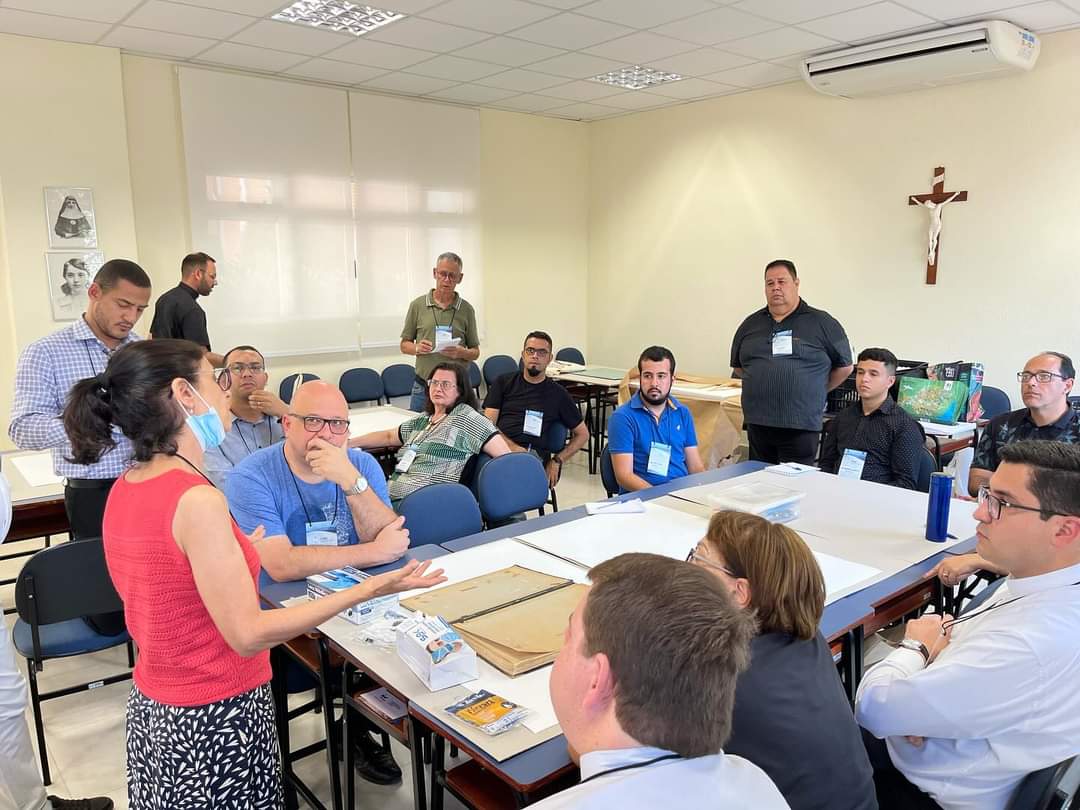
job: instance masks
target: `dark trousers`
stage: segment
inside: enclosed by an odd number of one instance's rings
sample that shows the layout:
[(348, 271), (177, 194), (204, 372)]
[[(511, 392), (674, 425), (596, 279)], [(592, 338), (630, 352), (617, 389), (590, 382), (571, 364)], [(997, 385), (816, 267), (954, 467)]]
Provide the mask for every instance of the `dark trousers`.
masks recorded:
[[(103, 516), (107, 499), (115, 479), (107, 479), (100, 481), (88, 479), (77, 479), (66, 483), (64, 493), (65, 507), (72, 536), (75, 541), (102, 537)], [(86, 622), (96, 631), (105, 635), (115, 635), (125, 630), (125, 625), (123, 612), (85, 616)]]
[(815, 463), (820, 436), (820, 431), (812, 431), (747, 424), (746, 428), (749, 444), (749, 460), (774, 464), (794, 462), (810, 465)]
[(931, 797), (909, 781), (893, 764), (884, 740), (878, 739), (864, 729), (860, 729), (872, 767), (876, 794), (880, 810), (941, 810), (940, 806)]

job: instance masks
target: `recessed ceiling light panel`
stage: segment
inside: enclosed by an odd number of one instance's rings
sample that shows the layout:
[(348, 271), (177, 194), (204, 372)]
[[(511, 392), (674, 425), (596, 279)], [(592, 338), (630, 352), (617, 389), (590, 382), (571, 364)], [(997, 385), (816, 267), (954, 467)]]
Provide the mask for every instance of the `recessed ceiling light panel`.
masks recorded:
[(622, 88), (635, 90), (683, 79), (680, 74), (665, 72), (635, 65), (595, 76), (589, 80)]
[(365, 5), (359, 5), (339, 0), (297, 0), (289, 6), (273, 15), (271, 19), (341, 32), (346, 32), (359, 36), (406, 16), (393, 11), (384, 10)]

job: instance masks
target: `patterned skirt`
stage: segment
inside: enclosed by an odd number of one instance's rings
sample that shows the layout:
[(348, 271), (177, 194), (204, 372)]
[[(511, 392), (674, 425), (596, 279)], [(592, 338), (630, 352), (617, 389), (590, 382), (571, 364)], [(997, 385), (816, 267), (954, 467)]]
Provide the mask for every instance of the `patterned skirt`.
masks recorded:
[(268, 683), (243, 694), (204, 706), (180, 707), (158, 703), (133, 687), (127, 706), (127, 780), (130, 810), (280, 810), (284, 804), (280, 759), (274, 706)]

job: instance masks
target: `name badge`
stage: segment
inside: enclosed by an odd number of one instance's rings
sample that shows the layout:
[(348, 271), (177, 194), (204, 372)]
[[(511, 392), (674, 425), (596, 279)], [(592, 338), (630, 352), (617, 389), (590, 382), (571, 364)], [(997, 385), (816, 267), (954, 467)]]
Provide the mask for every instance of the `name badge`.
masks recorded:
[(861, 478), (867, 454), (865, 451), (860, 451), (849, 448), (845, 450), (837, 472), (839, 477), (849, 479), (860, 480)]
[(772, 340), (772, 356), (790, 356), (793, 352), (793, 341), (792, 330), (786, 330), (773, 333)]
[(414, 446), (409, 446), (404, 451), (395, 467), (395, 471), (401, 473), (407, 473), (416, 457), (417, 452)]
[(435, 329), (435, 343), (436, 349), (450, 343), (453, 339), (451, 325), (443, 326), (437, 325)]
[(668, 476), (668, 472), (671, 456), (671, 446), (657, 442), (652, 442), (650, 450), (647, 469), (648, 473), (664, 477)]
[(335, 546), (339, 545), (337, 532), (333, 521), (327, 520), (309, 522), (305, 524), (306, 542), (307, 546)]
[(543, 411), (525, 410), (524, 429), (524, 434), (537, 437), (541, 436), (543, 421)]

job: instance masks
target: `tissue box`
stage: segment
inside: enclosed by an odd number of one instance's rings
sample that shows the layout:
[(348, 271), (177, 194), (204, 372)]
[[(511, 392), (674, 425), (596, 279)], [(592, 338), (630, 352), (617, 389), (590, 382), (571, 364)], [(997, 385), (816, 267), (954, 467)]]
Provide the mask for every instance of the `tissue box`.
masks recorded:
[[(307, 579), (307, 594), (309, 599), (319, 599), (340, 592), (356, 585), (367, 579), (369, 575), (358, 569), (349, 566), (319, 574), (310, 575)], [(361, 625), (380, 615), (386, 608), (398, 606), (398, 596), (394, 594), (372, 598), (345, 609), (339, 613), (341, 617), (354, 624)]]
[(420, 615), (399, 625), (397, 629), (397, 652), (404, 662), (430, 690), (435, 691), (476, 679), (478, 675), (476, 653), (441, 617)]

